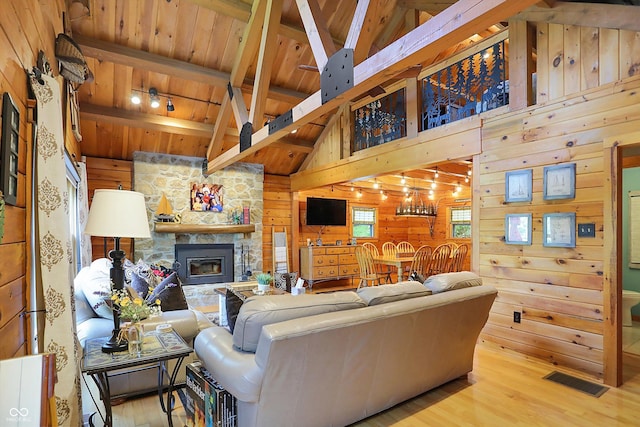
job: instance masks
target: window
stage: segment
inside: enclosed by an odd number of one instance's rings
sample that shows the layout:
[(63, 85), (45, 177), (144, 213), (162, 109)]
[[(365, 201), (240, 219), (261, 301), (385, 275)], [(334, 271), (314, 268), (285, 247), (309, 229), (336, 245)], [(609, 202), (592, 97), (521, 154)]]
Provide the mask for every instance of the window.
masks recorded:
[(72, 161), (67, 153), (65, 153), (65, 158), (67, 182), (67, 186), (69, 209), (69, 236), (73, 253), (72, 262), (74, 274), (78, 272), (81, 266), (80, 256), (80, 240), (81, 232), (78, 218), (79, 214), (78, 189), (78, 185), (80, 181), (79, 175)]
[(467, 239), (471, 238), (471, 207), (462, 207), (460, 208), (451, 208), (450, 210), (451, 238), (462, 238)]
[(376, 234), (376, 218), (377, 216), (375, 208), (361, 207), (352, 207), (352, 233), (353, 237), (362, 238), (373, 238)]

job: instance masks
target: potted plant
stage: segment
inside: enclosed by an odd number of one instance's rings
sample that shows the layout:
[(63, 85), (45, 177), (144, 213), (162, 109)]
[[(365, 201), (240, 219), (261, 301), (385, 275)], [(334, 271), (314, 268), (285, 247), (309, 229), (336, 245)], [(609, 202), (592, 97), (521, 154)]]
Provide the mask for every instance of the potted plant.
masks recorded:
[(268, 273), (261, 273), (257, 275), (256, 274), (256, 279), (258, 282), (258, 290), (264, 292), (268, 291), (270, 288), (271, 283), (273, 279), (271, 275)]

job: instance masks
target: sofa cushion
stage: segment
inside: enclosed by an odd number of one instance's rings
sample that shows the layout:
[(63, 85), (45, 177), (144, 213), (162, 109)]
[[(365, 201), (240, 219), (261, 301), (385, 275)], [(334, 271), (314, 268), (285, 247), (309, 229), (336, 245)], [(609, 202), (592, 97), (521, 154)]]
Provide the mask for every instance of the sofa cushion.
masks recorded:
[(95, 313), (100, 317), (109, 319), (113, 319), (112, 311), (105, 301), (105, 299), (108, 299), (111, 291), (110, 271), (112, 264), (110, 260), (106, 258), (101, 258), (92, 262), (86, 275), (82, 277), (83, 281), (81, 287), (87, 301)]
[(361, 288), (357, 291), (358, 295), (370, 306), (421, 296), (430, 295), (432, 292), (421, 283), (416, 281), (404, 281), (396, 284), (384, 285)]
[(482, 285), (482, 279), (475, 273), (467, 271), (463, 271), (461, 272), (444, 273), (431, 276), (424, 282), (424, 286), (431, 290), (434, 294), (447, 291), (469, 287)]
[(160, 300), (162, 312), (167, 311), (188, 309), (188, 305), (178, 276), (176, 272), (173, 272), (153, 289), (152, 293), (146, 299), (150, 301)]
[(352, 309), (366, 306), (365, 302), (354, 292), (349, 291), (323, 294), (281, 295), (255, 296), (248, 299), (243, 304), (237, 317), (233, 334), (233, 344), (238, 350), (249, 352), (255, 352), (263, 326), (284, 321), (318, 314)]
[(80, 270), (74, 279), (74, 292), (76, 316), (76, 324), (98, 316), (96, 314), (84, 295), (83, 286), (88, 280), (90, 274), (90, 266), (86, 266)]

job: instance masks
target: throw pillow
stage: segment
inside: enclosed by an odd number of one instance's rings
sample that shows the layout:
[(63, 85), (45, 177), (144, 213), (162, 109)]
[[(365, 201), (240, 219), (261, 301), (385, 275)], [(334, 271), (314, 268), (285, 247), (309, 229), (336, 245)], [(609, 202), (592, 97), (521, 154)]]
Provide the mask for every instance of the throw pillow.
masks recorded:
[(291, 287), (295, 286), (296, 284), (298, 273), (296, 272), (284, 273), (280, 273), (276, 272), (274, 280), (274, 287), (281, 289), (287, 292), (291, 292)]
[(233, 333), (235, 326), (236, 320), (238, 316), (240, 309), (243, 304), (244, 300), (237, 295), (232, 289), (226, 289), (225, 305), (227, 317), (227, 323), (231, 333)]
[(161, 307), (162, 311), (170, 311), (187, 309), (188, 305), (177, 273), (173, 272), (170, 276), (166, 278), (154, 288), (150, 296), (145, 299), (152, 301), (159, 299), (161, 303)]
[(130, 260), (126, 259), (124, 263), (125, 277), (125, 283), (131, 286), (142, 298), (146, 298), (150, 288), (154, 288), (157, 284), (156, 277), (153, 273), (152, 267), (141, 260), (134, 264)]
[(81, 285), (82, 290), (87, 301), (95, 313), (100, 317), (113, 319), (112, 309), (106, 302), (110, 295), (111, 289), (110, 271), (112, 264), (110, 260), (106, 258), (101, 258), (92, 262), (87, 273), (80, 278), (84, 281)]
[(392, 302), (421, 296), (430, 295), (431, 291), (425, 287), (422, 283), (415, 281), (406, 281), (396, 284), (376, 286), (361, 288), (357, 291), (358, 295), (370, 306)]
[(424, 282), (424, 286), (431, 290), (434, 294), (447, 291), (469, 287), (482, 285), (482, 279), (474, 273), (467, 271), (459, 272), (443, 273), (431, 276)]

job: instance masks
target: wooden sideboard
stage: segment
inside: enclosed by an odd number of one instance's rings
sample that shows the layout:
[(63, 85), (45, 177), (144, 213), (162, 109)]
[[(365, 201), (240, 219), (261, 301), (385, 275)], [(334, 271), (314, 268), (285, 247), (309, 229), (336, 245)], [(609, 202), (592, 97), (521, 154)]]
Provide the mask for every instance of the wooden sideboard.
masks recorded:
[(300, 263), (301, 277), (308, 282), (311, 288), (315, 282), (351, 278), (359, 275), (359, 269), (355, 254), (355, 246), (312, 246), (300, 248)]

